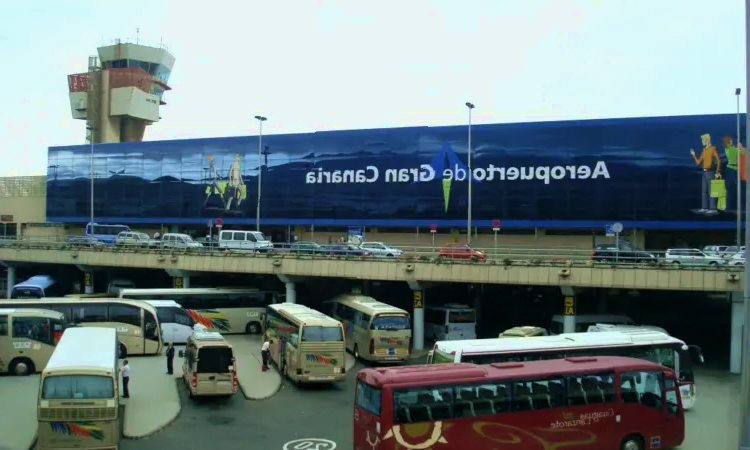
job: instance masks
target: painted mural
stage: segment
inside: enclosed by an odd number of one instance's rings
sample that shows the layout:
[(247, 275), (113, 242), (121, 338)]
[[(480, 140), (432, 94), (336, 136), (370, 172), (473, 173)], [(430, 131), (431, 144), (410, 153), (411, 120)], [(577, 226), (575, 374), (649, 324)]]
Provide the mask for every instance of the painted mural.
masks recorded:
[[(482, 125), (473, 126), (471, 172), (467, 161), (467, 126), (398, 128), (264, 136), (260, 168), (258, 164), (258, 137), (246, 137), (107, 144), (95, 146), (95, 215), (101, 222), (136, 223), (204, 224), (208, 219), (223, 217), (226, 223), (255, 223), (259, 173), (262, 181), (261, 219), (265, 225), (463, 226), (468, 202), (468, 184), (471, 179), (473, 216), (476, 226), (490, 226), (492, 219), (500, 219), (505, 227), (542, 227), (599, 226), (616, 221), (641, 228), (697, 227), (734, 228), (737, 206), (737, 169), (746, 167), (746, 149), (736, 141), (736, 115), (712, 115), (650, 118)], [(86, 222), (89, 215), (90, 146), (73, 146), (49, 148), (47, 221)]]
[(319, 354), (309, 353), (305, 355), (307, 361), (315, 362), (321, 364), (327, 365), (331, 365), (335, 366), (339, 364), (339, 362), (334, 355), (330, 354)]
[(92, 422), (50, 422), (51, 429), (56, 433), (74, 437), (87, 437), (95, 440), (102, 441), (104, 438), (104, 434), (101, 427)]
[(213, 329), (213, 331), (224, 332), (231, 332), (231, 326), (228, 319), (223, 314), (216, 310), (201, 310), (187, 309), (186, 311), (195, 322), (209, 329)]

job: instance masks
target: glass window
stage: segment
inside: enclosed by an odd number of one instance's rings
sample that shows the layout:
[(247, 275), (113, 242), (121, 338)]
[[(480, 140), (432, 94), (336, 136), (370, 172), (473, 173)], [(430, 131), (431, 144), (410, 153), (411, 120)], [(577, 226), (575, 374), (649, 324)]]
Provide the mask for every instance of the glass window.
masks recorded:
[[(677, 414), (679, 411), (679, 402), (677, 393), (678, 391), (677, 389), (670, 391), (666, 391), (666, 395), (667, 407), (668, 412), (672, 414)], [(668, 377), (664, 379), (664, 383), (665, 389), (676, 388), (676, 384), (674, 379)]]
[(109, 305), (109, 322), (117, 322), (135, 326), (140, 326), (140, 309), (134, 306), (121, 304)]
[(142, 310), (144, 318), (144, 326), (143, 324), (144, 332), (144, 337), (149, 340), (158, 341), (160, 340), (158, 328), (156, 319), (152, 313), (146, 310)]
[(186, 312), (179, 310), (175, 311), (174, 318), (174, 322), (179, 325), (184, 325), (192, 327), (195, 323), (193, 319)]
[(64, 399), (110, 399), (115, 397), (113, 378), (109, 377), (92, 375), (63, 375), (59, 376), (51, 376), (44, 379), (42, 391), (42, 398), (47, 400)]
[(449, 312), (449, 323), (453, 324), (460, 323), (475, 323), (475, 313), (472, 309), (472, 311), (453, 311)]
[(381, 408), (381, 400), (382, 396), (381, 389), (371, 386), (358, 379), (357, 384), (356, 402), (357, 406), (374, 415), (380, 416)]
[(175, 313), (180, 310), (175, 307), (156, 307), (157, 317), (161, 324), (168, 323), (175, 323)]
[(50, 327), (49, 320), (45, 318), (29, 317), (14, 317), (12, 321), (13, 327), (13, 337), (29, 339), (51, 345), (54, 345), (53, 337), (53, 333)]
[(559, 407), (565, 405), (565, 379), (560, 377), (546, 379), (525, 381), (517, 381), (513, 383), (513, 410), (518, 411), (549, 409)]
[(411, 328), (410, 320), (408, 316), (377, 316), (372, 322), (371, 329), (376, 330), (386, 330), (390, 331), (407, 330)]
[(325, 327), (321, 326), (305, 326), (302, 330), (302, 342), (316, 342), (339, 341), (343, 341), (343, 333), (340, 326)]
[(245, 233), (243, 232), (235, 232), (233, 235), (233, 240), (241, 241), (245, 240)]
[(615, 397), (615, 393), (614, 372), (604, 372), (602, 373), (570, 376), (566, 377), (568, 390), (568, 405), (572, 406), (577, 405), (604, 403), (610, 403), (614, 401)]
[(84, 304), (73, 308), (75, 316), (73, 319), (75, 323), (108, 322), (108, 309), (106, 304)]
[(659, 371), (634, 371), (632, 372), (625, 372), (620, 375), (620, 384), (621, 398), (624, 403), (640, 403), (646, 406), (661, 410), (663, 398), (662, 400), (663, 373)]
[(234, 367), (234, 356), (231, 347), (214, 347), (208, 346), (203, 348), (199, 351), (198, 358), (197, 372), (202, 373), (227, 373), (231, 372), (230, 367)]
[(8, 334), (8, 316), (6, 315), (0, 315), (0, 336), (7, 336)]

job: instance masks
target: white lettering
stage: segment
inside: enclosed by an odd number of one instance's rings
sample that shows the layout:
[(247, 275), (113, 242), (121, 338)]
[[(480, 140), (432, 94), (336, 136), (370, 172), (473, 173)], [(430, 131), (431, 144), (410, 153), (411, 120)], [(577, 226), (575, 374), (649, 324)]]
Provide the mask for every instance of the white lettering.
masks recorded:
[(563, 179), (565, 176), (565, 168), (561, 166), (556, 166), (551, 169), (551, 177), (557, 180)]
[(485, 169), (482, 168), (472, 169), (473, 173), (473, 179), (479, 181), (484, 181), (487, 175), (487, 173)]
[(598, 161), (593, 171), (591, 178), (596, 178), (600, 176), (602, 176), (607, 179), (611, 178), (606, 165), (603, 161)]
[(534, 168), (532, 167), (522, 167), (521, 170), (521, 180), (530, 180), (534, 179)]
[(367, 166), (366, 171), (371, 172), (371, 174), (370, 178), (365, 178), (364, 181), (368, 183), (373, 183), (377, 181), (379, 176), (379, 171), (377, 167), (373, 166)]
[(443, 174), (443, 179), (446, 180), (453, 180), (453, 171), (450, 169), (444, 169)]
[(398, 173), (397, 169), (387, 169), (385, 173), (385, 182), (396, 182), (397, 180)]
[(421, 173), (420, 171), (419, 181), (423, 182), (427, 182), (431, 181), (435, 179), (435, 170), (431, 166), (427, 164), (420, 165)]
[(511, 167), (506, 169), (506, 175), (507, 179), (511, 181), (516, 180), (519, 178), (519, 172), (518, 168), (515, 167)]
[(462, 168), (458, 168), (460, 167), (456, 163), (454, 171), (454, 176), (455, 180), (459, 181), (463, 181), (466, 180), (467, 174), (466, 170)]
[(580, 179), (588, 179), (591, 175), (591, 168), (588, 166), (579, 166), (577, 169), (577, 178)]
[(545, 185), (546, 184), (549, 184), (549, 167), (545, 166), (541, 166), (536, 168), (536, 170), (535, 175), (537, 179), (543, 181)]

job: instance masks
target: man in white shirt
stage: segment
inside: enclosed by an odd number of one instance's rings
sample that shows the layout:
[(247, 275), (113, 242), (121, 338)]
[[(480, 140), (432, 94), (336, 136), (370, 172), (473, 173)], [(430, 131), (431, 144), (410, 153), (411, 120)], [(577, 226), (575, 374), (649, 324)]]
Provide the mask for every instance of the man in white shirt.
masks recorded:
[(262, 356), (262, 371), (264, 372), (268, 370), (268, 361), (270, 354), (270, 346), (269, 339), (266, 337), (263, 342), (261, 350)]
[(130, 371), (129, 362), (127, 359), (123, 361), (123, 365), (121, 369), (121, 373), (123, 385), (123, 398), (129, 398), (129, 385)]

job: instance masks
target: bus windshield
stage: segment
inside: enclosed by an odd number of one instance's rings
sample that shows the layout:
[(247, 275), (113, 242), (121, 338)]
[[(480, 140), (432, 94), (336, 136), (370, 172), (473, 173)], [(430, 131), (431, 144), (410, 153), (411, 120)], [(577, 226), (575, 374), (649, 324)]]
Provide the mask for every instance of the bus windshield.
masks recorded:
[(407, 316), (390, 315), (386, 316), (376, 316), (372, 321), (370, 328), (373, 330), (383, 330), (388, 331), (407, 330), (411, 328), (409, 317)]
[(475, 323), (475, 311), (471, 310), (465, 311), (451, 311), (449, 314), (449, 323)]
[(341, 327), (305, 326), (302, 332), (302, 342), (320, 342), (339, 341), (343, 341), (343, 333)]
[(67, 399), (110, 399), (115, 397), (113, 380), (112, 377), (93, 375), (60, 375), (56, 376), (49, 376), (44, 379), (42, 390), (42, 399), (48, 400)]

